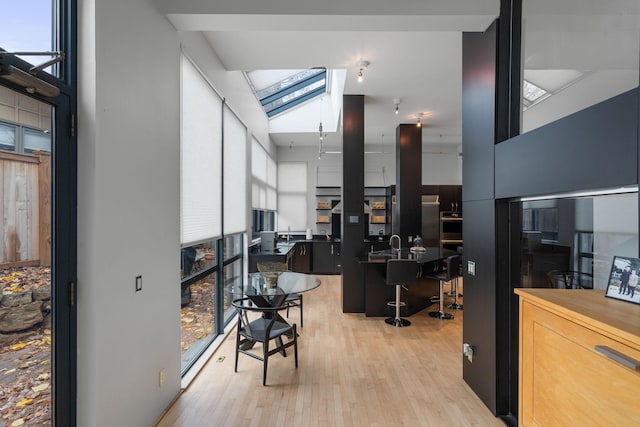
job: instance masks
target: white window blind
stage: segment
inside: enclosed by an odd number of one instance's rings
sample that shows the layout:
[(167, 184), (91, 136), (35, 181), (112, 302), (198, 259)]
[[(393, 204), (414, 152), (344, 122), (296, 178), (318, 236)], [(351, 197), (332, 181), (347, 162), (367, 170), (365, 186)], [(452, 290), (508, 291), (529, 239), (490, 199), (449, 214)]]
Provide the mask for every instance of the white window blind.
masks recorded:
[(245, 232), (247, 228), (247, 217), (248, 213), (247, 206), (247, 129), (231, 110), (225, 107), (224, 112), (224, 224), (224, 235)]
[(267, 209), (275, 211), (277, 207), (277, 166), (275, 161), (271, 157), (267, 157), (267, 190), (266, 207)]
[(221, 100), (190, 61), (182, 56), (181, 107), (181, 243), (185, 245), (213, 238), (221, 235), (221, 120), (222, 105)]
[(297, 231), (306, 230), (307, 226), (307, 164), (303, 162), (288, 162), (284, 163), (279, 163), (277, 168), (278, 210), (278, 230), (284, 230), (288, 228)]
[(252, 174), (253, 178), (252, 187), (252, 207), (255, 209), (272, 210), (276, 210), (276, 184), (277, 180), (276, 171), (277, 169), (275, 161), (268, 155), (266, 151), (256, 138), (252, 138)]

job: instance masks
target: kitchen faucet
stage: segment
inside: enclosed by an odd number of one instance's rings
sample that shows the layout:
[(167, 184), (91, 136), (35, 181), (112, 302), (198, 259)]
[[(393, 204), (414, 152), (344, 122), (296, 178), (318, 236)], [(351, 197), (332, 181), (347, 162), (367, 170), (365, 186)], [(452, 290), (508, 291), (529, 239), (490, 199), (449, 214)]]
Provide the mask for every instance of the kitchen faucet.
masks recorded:
[[(401, 249), (401, 239), (399, 235), (395, 234), (391, 236), (389, 242), (391, 249), (394, 250), (400, 251)], [(394, 246), (394, 240), (397, 240), (398, 247), (396, 249)]]

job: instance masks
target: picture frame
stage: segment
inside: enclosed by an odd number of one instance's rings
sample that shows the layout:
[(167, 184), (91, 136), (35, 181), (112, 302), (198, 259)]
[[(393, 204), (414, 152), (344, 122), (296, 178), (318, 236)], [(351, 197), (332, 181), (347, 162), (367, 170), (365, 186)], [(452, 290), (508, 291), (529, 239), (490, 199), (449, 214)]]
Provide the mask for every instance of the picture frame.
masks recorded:
[(607, 288), (605, 295), (607, 297), (638, 304), (640, 304), (640, 258), (621, 256), (614, 256), (609, 276)]

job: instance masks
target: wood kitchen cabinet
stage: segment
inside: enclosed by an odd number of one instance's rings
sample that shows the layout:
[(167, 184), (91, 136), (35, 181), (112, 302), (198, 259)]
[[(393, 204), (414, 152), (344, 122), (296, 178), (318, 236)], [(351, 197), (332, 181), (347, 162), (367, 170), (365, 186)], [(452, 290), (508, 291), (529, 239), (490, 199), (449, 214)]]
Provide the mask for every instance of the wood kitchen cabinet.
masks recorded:
[(604, 297), (604, 290), (515, 289), (516, 294), (520, 295), (519, 348), (519, 405), (518, 414), (520, 426), (640, 426), (640, 335), (640, 306)]

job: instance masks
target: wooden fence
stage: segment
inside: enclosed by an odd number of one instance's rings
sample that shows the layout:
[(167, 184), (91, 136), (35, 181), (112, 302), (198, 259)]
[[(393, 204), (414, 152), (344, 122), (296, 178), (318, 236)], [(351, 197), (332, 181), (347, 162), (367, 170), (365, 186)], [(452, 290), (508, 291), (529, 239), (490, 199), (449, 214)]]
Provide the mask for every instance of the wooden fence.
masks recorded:
[(0, 212), (2, 216), (2, 223), (0, 229), (0, 267), (21, 266), (49, 266), (51, 262), (51, 160), (49, 153), (43, 153), (39, 152), (34, 155), (20, 154), (0, 151)]

